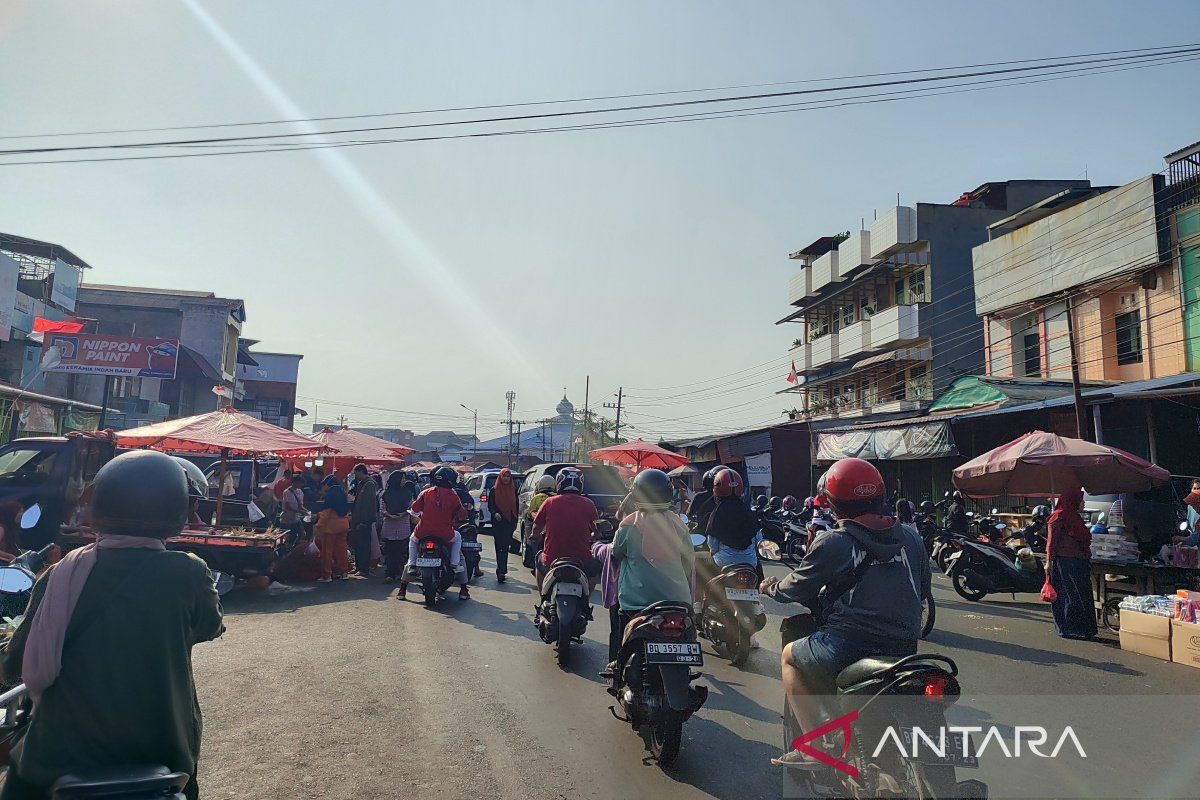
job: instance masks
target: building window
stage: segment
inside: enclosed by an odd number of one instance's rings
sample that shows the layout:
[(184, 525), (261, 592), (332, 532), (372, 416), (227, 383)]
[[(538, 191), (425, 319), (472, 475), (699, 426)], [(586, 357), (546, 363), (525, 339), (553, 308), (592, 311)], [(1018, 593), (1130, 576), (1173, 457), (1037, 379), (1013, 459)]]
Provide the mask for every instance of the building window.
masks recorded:
[(227, 325), (226, 335), (224, 345), (224, 362), (223, 367), (225, 374), (231, 375), (236, 374), (237, 365), (238, 335), (238, 329), (232, 325)]
[(1140, 313), (1137, 309), (1126, 313), (1116, 315), (1117, 364), (1122, 365), (1138, 364), (1142, 362)]
[(908, 299), (909, 303), (925, 302), (926, 298), (925, 274), (924, 270), (920, 270), (912, 273), (908, 276)]
[(906, 400), (930, 400), (932, 393), (928, 378), (928, 364), (921, 363), (910, 366), (908, 385), (906, 389)]
[(1027, 377), (1041, 376), (1041, 346), (1040, 335), (1036, 330), (1024, 333), (1022, 342), (1023, 352), (1023, 375)]
[(901, 305), (905, 304), (905, 288), (906, 284), (904, 278), (896, 279), (894, 286), (895, 304), (897, 305)]
[(852, 304), (846, 304), (842, 309), (842, 313), (841, 317), (842, 323), (842, 327), (847, 327), (855, 323), (855, 306)]

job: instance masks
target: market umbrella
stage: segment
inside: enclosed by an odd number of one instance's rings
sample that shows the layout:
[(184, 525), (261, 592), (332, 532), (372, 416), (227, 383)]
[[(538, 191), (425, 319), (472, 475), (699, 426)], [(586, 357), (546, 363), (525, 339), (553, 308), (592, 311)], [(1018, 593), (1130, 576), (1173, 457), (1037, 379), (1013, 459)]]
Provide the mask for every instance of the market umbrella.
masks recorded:
[(320, 431), (309, 436), (313, 441), (337, 451), (333, 458), (371, 465), (390, 465), (402, 462), (404, 456), (415, 451), (414, 449), (378, 438), (346, 427), (336, 428), (325, 427)]
[(675, 468), (668, 472), (669, 477), (677, 477), (684, 478), (693, 475), (699, 474), (699, 469), (689, 464), (686, 465)]
[[(245, 455), (253, 457), (265, 455), (286, 456), (310, 456), (328, 452), (329, 448), (304, 436), (268, 423), (230, 407), (225, 407), (205, 414), (163, 422), (118, 432), (116, 436), (116, 446), (127, 448), (148, 448), (167, 452), (219, 454), (221, 458), (220, 485), (224, 483), (228, 456), (233, 455)], [(216, 516), (219, 522), (224, 497), (218, 490)]]
[(684, 456), (640, 439), (636, 439), (628, 442), (590, 451), (588, 455), (593, 459), (632, 466), (637, 470), (649, 468), (672, 469), (688, 463), (689, 459)]
[(969, 496), (979, 498), (1006, 494), (1024, 496), (1059, 494), (1065, 488), (1080, 484), (1090, 495), (1142, 491), (1168, 482), (1169, 472), (1121, 449), (1040, 431), (1033, 431), (967, 462), (953, 471), (952, 479), (955, 486)]

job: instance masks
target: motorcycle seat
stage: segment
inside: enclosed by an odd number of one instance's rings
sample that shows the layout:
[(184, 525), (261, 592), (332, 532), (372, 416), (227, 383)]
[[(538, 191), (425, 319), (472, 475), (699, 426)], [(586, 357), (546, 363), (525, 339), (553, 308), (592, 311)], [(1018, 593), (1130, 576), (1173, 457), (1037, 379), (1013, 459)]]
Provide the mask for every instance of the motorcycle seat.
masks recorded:
[(862, 682), (890, 669), (908, 656), (884, 656), (861, 659), (849, 665), (838, 674), (836, 682), (839, 689), (843, 689)]
[(142, 794), (153, 792), (182, 791), (190, 777), (184, 773), (174, 772), (162, 765), (133, 765), (129, 766), (96, 768), (77, 771), (60, 777), (51, 788), (51, 798), (121, 798), (135, 793)]

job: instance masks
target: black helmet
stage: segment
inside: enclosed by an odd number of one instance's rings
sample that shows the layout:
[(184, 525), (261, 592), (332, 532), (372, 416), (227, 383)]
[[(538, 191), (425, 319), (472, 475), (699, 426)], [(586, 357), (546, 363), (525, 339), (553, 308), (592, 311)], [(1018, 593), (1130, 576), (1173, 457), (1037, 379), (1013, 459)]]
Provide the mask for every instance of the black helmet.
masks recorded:
[(180, 534), (186, 522), (189, 505), (189, 483), (185, 472), (173, 457), (154, 451), (134, 451), (120, 455), (103, 466), (97, 473), (93, 483), (92, 508), (92, 522), (100, 533), (164, 539)]
[(203, 471), (194, 463), (184, 458), (177, 456), (170, 457), (183, 468), (187, 480), (189, 497), (195, 499), (206, 499), (208, 495), (208, 483)]
[(773, 510), (778, 510), (782, 508), (782, 498), (778, 496), (772, 496), (769, 501), (768, 506)]
[(768, 499), (766, 495), (761, 495), (761, 494), (755, 497), (754, 506), (761, 508), (765, 508), (768, 504)]
[(1045, 505), (1037, 505), (1032, 512), (1032, 518), (1036, 521), (1041, 522), (1047, 519), (1050, 515), (1050, 509)]
[(436, 486), (447, 488), (453, 488), (457, 482), (457, 473), (451, 468), (447, 466), (442, 466), (433, 470), (430, 476), (431, 482)]
[(666, 473), (657, 469), (646, 469), (637, 473), (633, 479), (631, 486), (631, 493), (638, 509), (644, 511), (658, 511), (670, 509), (672, 503), (672, 494), (670, 480)]
[(705, 490), (712, 490), (715, 478), (718, 473), (725, 468), (723, 465), (718, 465), (705, 472), (702, 478), (702, 484)]
[(414, 470), (404, 470), (403, 475), (405, 480), (414, 483), (418, 483), (419, 479), (418, 473)]
[(922, 502), (921, 501), (919, 508), (922, 513), (931, 514), (934, 512), (935, 508), (934, 504), (931, 501), (927, 500)]
[(564, 468), (559, 471), (556, 476), (556, 489), (559, 494), (570, 493), (582, 493), (584, 485), (584, 478), (583, 474), (580, 470), (573, 468)]

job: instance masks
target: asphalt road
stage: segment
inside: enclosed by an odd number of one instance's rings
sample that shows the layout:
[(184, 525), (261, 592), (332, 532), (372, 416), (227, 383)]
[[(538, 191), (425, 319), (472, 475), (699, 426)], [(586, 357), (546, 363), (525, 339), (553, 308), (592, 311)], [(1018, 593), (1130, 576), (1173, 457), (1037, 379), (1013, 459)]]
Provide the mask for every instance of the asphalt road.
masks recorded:
[[(768, 601), (769, 622), (747, 666), (737, 670), (705, 648), (709, 702), (685, 727), (682, 753), (673, 767), (664, 770), (646, 759), (640, 738), (609, 714), (610, 698), (596, 674), (606, 659), (607, 616), (598, 613), (568, 672), (557, 668), (552, 647), (541, 643), (532, 624), (531, 576), (517, 564), (502, 587), (490, 573), (478, 581), (471, 601), (446, 600), (433, 610), (423, 608), (415, 594), (402, 603), (380, 578), (262, 591), (241, 590), (225, 598), (228, 631), (221, 640), (195, 648), (194, 661), (205, 725), (200, 771), (202, 794), (208, 798), (572, 798), (779, 798), (783, 781), (768, 761), (782, 746), (778, 625), (785, 607)], [(965, 695), (1156, 694), (1195, 692), (1199, 671), (1121, 651), (1113, 644), (1064, 641), (1054, 636), (1046, 608), (1033, 597), (969, 603), (958, 598), (940, 576), (936, 577), (937, 627), (922, 649), (947, 654), (958, 661)]]

